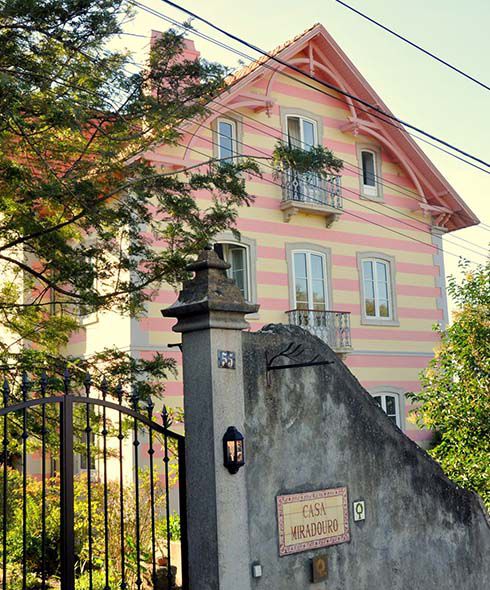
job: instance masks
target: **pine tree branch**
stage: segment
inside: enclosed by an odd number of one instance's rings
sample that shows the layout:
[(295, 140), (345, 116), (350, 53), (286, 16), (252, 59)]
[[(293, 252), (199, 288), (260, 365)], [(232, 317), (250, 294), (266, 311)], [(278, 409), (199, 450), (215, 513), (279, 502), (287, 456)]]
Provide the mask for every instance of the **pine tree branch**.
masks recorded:
[[(62, 229), (78, 221), (84, 217), (91, 211), (93, 207), (98, 206), (118, 194), (142, 183), (161, 178), (173, 176), (187, 172), (197, 168), (211, 164), (229, 160), (229, 158), (210, 158), (208, 160), (170, 172), (153, 174), (142, 178), (133, 179), (97, 199), (90, 209), (84, 208), (78, 213), (66, 220), (52, 226), (18, 238), (6, 244), (0, 245), (0, 252), (7, 250), (29, 241), (52, 233)], [(270, 157), (251, 156), (243, 156), (246, 158), (257, 160), (266, 160)]]

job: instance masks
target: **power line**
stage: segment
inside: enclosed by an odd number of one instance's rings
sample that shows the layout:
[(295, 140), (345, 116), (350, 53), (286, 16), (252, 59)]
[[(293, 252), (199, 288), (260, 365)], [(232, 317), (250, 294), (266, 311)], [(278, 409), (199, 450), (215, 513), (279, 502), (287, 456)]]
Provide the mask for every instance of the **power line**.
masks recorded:
[[(185, 30), (189, 33), (197, 36), (240, 55), (248, 59), (252, 59), (250, 56), (220, 42), (196, 29), (186, 25), (151, 8), (140, 4), (141, 8), (162, 19)], [(413, 194), (416, 200), (421, 201), (420, 195), (414, 191), (408, 188), (393, 182), (381, 179), (376, 175), (377, 182), (383, 186), (395, 191), (404, 196), (409, 196), (407, 193)], [(226, 109), (259, 124), (272, 130), (277, 133), (277, 129), (263, 122), (257, 121), (245, 113), (240, 112), (227, 105)], [(482, 249), (483, 247), (470, 241), (458, 236), (452, 236), (453, 238)], [(408, 218), (416, 220), (416, 218), (402, 212), (394, 209), (385, 204), (381, 204), (386, 208), (394, 211)], [(420, 140), (424, 141), (430, 145), (445, 152), (454, 157), (458, 157), (457, 156), (421, 138), (416, 138)], [(360, 167), (345, 160), (341, 160), (346, 164), (360, 171)], [(143, 64), (133, 62), (133, 64), (144, 68)], [(472, 164), (459, 157), (457, 158), (471, 165)], [(490, 231), (490, 226), (486, 226), (485, 231)], [(486, 224), (481, 223), (480, 226), (482, 230)], [(249, 124), (250, 127), (259, 131), (259, 129)], [(150, 38), (149, 36), (143, 35), (138, 35), (145, 38)], [(402, 189), (401, 191), (391, 188), (398, 187)], [(217, 113), (219, 112), (209, 107), (213, 112)]]
[[(485, 166), (490, 168), (490, 163), (459, 148), (444, 140), (393, 115), (366, 101), (323, 80), (321, 80), (315, 76), (302, 70), (298, 67), (258, 47), (236, 35), (229, 32), (201, 16), (169, 0), (160, 0), (163, 2), (185, 13), (189, 16), (196, 19), (231, 39), (243, 45), (284, 66), (317, 83), (343, 95), (373, 110), (377, 113), (383, 116), (378, 118), (386, 123), (390, 123), (384, 117), (410, 128), (439, 143)], [(335, 96), (320, 90), (313, 85), (308, 83), (303, 80), (298, 80), (304, 85), (329, 96), (333, 97)], [(138, 2), (130, 0), (132, 4), (143, 6)], [(369, 111), (364, 111), (373, 116), (377, 116)], [(395, 128), (403, 130), (397, 125), (392, 124)]]
[[(394, 209), (392, 209), (386, 205), (380, 204), (380, 205), (397, 212), (399, 214), (403, 215), (408, 218), (413, 219), (418, 222), (420, 223), (420, 220), (405, 214)], [(459, 239), (465, 242), (475, 246), (480, 248), (480, 246), (456, 236), (454, 236), (455, 239)], [(359, 205), (360, 205), (377, 213), (379, 213), (380, 212), (376, 210), (366, 206), (359, 203)], [(386, 217), (402, 223), (404, 222), (400, 220), (395, 218), (388, 215), (386, 215)], [(354, 194), (358, 195), (360, 194), (344, 187), (344, 191), (345, 190)], [(407, 226), (412, 228), (416, 230), (420, 229), (415, 227), (409, 224), (405, 223)], [(474, 252), (475, 254), (479, 254), (479, 253), (469, 249), (467, 250)], [(257, 149), (251, 146), (247, 146), (253, 149)], [(353, 166), (355, 166), (349, 163), (348, 163), (349, 165)], [(347, 200), (350, 200), (345, 197), (343, 197)], [(140, 64), (134, 64), (137, 65), (142, 65)]]
[[(220, 41), (208, 36), (195, 28), (180, 22), (158, 11), (140, 3), (136, 0), (128, 0), (128, 2), (140, 8), (150, 14), (168, 22), (185, 30), (189, 33), (193, 34), (240, 56), (255, 62), (256, 59), (245, 53)], [(375, 118), (380, 120), (387, 124), (424, 143), (458, 160), (489, 175), (489, 171), (474, 163), (467, 160), (456, 154), (449, 151), (438, 145), (400, 127), (394, 123), (364, 109), (358, 107), (359, 111), (364, 112)], [(280, 73), (286, 78), (294, 80), (338, 101), (345, 105), (347, 102), (339, 97), (317, 88), (284, 72)], [(269, 63), (262, 63), (261, 66), (271, 70), (276, 71)]]
[[(149, 13), (181, 28), (192, 34), (196, 35), (231, 51), (249, 59), (254, 59), (249, 56), (208, 36), (203, 33), (180, 22), (138, 2), (134, 1), (131, 2)], [(442, 148), (415, 135), (412, 136), (466, 163), (479, 169), (488, 174), (488, 172), (477, 166)], [(420, 195), (409, 189), (391, 182), (390, 184), (394, 186), (399, 186), (404, 190), (399, 194), (405, 194), (409, 192), (413, 194), (420, 199)], [(453, 236), (454, 238), (471, 244), (481, 249), (482, 247), (458, 236)], [(227, 105), (227, 110), (238, 112)], [(360, 168), (343, 160), (346, 163), (360, 170)], [(270, 128), (276, 131), (276, 129), (263, 123), (261, 124)], [(239, 114), (244, 117), (248, 116), (240, 112)], [(249, 119), (256, 121), (249, 116)], [(264, 64), (265, 67), (271, 67)], [(411, 134), (405, 131), (409, 136)], [(384, 205), (389, 209), (391, 207)], [(385, 183), (381, 183), (385, 187)], [(473, 220), (468, 217), (471, 222)], [(409, 217), (408, 215), (404, 214), (405, 216)]]
[(490, 91), (490, 87), (484, 83), (443, 59), (428, 50), (427, 50), (386, 26), (365, 14), (341, 0), (335, 0), (340, 4), (358, 15), (389, 33), (404, 42), (413, 47), (454, 71), (482, 87), (485, 89)]
[[(380, 203), (379, 206), (389, 209), (403, 216), (418, 222), (421, 221), (414, 217), (392, 208), (385, 204)], [(418, 197), (419, 195), (413, 191), (395, 183), (391, 183), (395, 186), (399, 186), (403, 191), (396, 191), (396, 189), (392, 189), (401, 194), (405, 195), (406, 192), (411, 192)], [(454, 239), (457, 239), (479, 248), (484, 248), (476, 244), (475, 244), (463, 238), (457, 236), (453, 236)], [(272, 130), (277, 134), (277, 129), (265, 123), (261, 122), (260, 124)], [(361, 170), (360, 167), (356, 166), (353, 164), (344, 160), (341, 161), (352, 167)], [(255, 122), (255, 119), (243, 113), (239, 113), (240, 115), (249, 119)], [(255, 150), (260, 152), (260, 150), (252, 146), (239, 142), (245, 146)], [(384, 182), (380, 182), (378, 177), (376, 176), (378, 183), (384, 186), (388, 186)], [(228, 110), (238, 113), (239, 112), (230, 107), (227, 107), (227, 111)], [(249, 128), (250, 127), (259, 131), (261, 130), (259, 128), (249, 124)], [(214, 113), (220, 114), (219, 112), (209, 107)], [(379, 212), (374, 209), (367, 207), (369, 209), (377, 213)], [(346, 188), (344, 186), (344, 190), (351, 192), (353, 192)], [(420, 229), (406, 224), (416, 230)], [(474, 254), (480, 254), (476, 252), (469, 249), (468, 250), (473, 252)], [(396, 218), (392, 218), (389, 216), (386, 217), (396, 220)], [(269, 155), (264, 152), (261, 152), (265, 155)], [(349, 200), (345, 196), (344, 199)], [(142, 65), (140, 64), (134, 64), (137, 65)]]
[[(393, 182), (386, 182), (382, 176), (374, 174), (377, 183), (401, 195), (409, 197), (413, 195), (418, 202), (423, 202), (418, 193), (408, 188)], [(262, 121), (258, 121), (249, 115), (239, 111), (228, 105), (224, 105), (225, 112), (233, 112), (240, 116), (269, 129), (276, 134), (276, 139), (281, 140), (281, 134), (278, 129)], [(388, 209), (415, 221), (421, 222), (418, 218), (393, 208), (385, 203), (378, 203), (379, 206)], [(363, 171), (361, 167), (341, 158), (339, 158), (344, 164), (352, 168), (349, 172)], [(238, 142), (265, 155), (269, 155), (255, 146), (248, 145), (241, 141), (235, 140)], [(452, 238), (461, 240), (479, 248), (483, 247), (479, 245), (458, 236)], [(257, 126), (246, 123), (249, 128), (262, 133), (263, 131)], [(208, 106), (207, 108), (217, 115), (222, 115), (223, 112)], [(310, 147), (300, 140), (298, 141), (306, 147)], [(392, 187), (398, 187), (399, 190)]]
[(130, 36), (140, 38), (145, 38), (143, 39), (151, 38), (147, 35), (121, 31), (117, 33), (115, 33), (115, 36), (122, 36), (122, 35), (126, 36)]
[[(418, 223), (424, 223), (427, 227), (431, 226), (426, 222), (424, 222), (417, 218), (404, 212), (389, 206), (385, 203), (377, 203), (378, 207), (382, 207), (384, 209), (388, 209), (391, 211)], [(408, 196), (404, 190), (399, 190), (394, 189), (386, 185), (383, 181), (382, 177), (375, 175), (377, 183), (385, 187), (395, 191), (404, 196)], [(459, 240), (477, 248), (480, 248), (486, 252), (486, 248), (475, 243), (458, 236), (450, 236), (454, 239)], [(239, 143), (245, 147), (252, 149), (266, 156), (270, 155), (257, 147), (247, 144), (237, 139), (235, 141)], [(227, 107), (227, 109), (239, 114), (244, 118), (247, 118), (255, 122), (255, 119), (244, 113), (240, 113), (234, 109)], [(360, 167), (345, 160), (341, 161), (349, 166), (359, 171), (363, 170)], [(260, 124), (277, 133), (279, 131), (270, 125), (265, 124), (267, 123), (260, 122)], [(248, 127), (257, 131), (262, 132), (259, 128), (249, 123), (245, 123)], [(208, 106), (208, 108), (216, 114), (220, 115), (222, 113)], [(351, 190), (345, 187), (342, 189), (347, 191), (352, 192), (356, 195), (361, 196), (356, 192)], [(416, 196), (419, 197), (418, 193), (416, 193), (408, 189), (404, 189), (409, 192), (410, 192)], [(420, 229), (409, 224), (405, 224), (418, 231)], [(385, 215), (391, 219), (402, 222), (401, 220)], [(467, 249), (475, 254), (481, 254), (473, 250)], [(366, 206), (368, 208), (377, 213), (379, 211)], [(403, 189), (405, 188), (400, 185), (396, 185), (394, 186), (398, 186)], [(358, 203), (362, 206), (364, 204)], [(208, 129), (210, 127), (205, 127)]]
[[(373, 221), (345, 209), (343, 212), (362, 221), (376, 226), (401, 236), (406, 239), (417, 242), (423, 245), (436, 250), (441, 253), (445, 252), (450, 255), (461, 259), (462, 256), (441, 248), (435, 244), (429, 243), (394, 229)], [(201, 151), (184, 145), (179, 143), (178, 145), (191, 151), (207, 158), (209, 156)], [(219, 145), (211, 139), (195, 134), (195, 136), (215, 146)], [(363, 208), (370, 209), (378, 213), (377, 211), (363, 204), (344, 197), (343, 198), (348, 201), (355, 202)], [(281, 184), (269, 179), (264, 178), (264, 180), (270, 184), (283, 188)], [(308, 196), (308, 199), (314, 202), (317, 202), (324, 205), (324, 202), (318, 199)], [(344, 188), (341, 190), (346, 190), (358, 196), (361, 195), (354, 190)], [(476, 261), (468, 259), (471, 263), (478, 264)], [(401, 221), (391, 217), (384, 214), (387, 217), (397, 221)], [(482, 255), (480, 253), (472, 251), (474, 253), (480, 256)], [(309, 185), (316, 186), (311, 183), (305, 182)], [(266, 164), (271, 170), (273, 167)], [(251, 173), (252, 176), (261, 177)], [(253, 155), (249, 157), (253, 159)], [(302, 192), (301, 196), (305, 196)], [(419, 232), (419, 228), (415, 228)], [(471, 251), (467, 248), (464, 249)]]

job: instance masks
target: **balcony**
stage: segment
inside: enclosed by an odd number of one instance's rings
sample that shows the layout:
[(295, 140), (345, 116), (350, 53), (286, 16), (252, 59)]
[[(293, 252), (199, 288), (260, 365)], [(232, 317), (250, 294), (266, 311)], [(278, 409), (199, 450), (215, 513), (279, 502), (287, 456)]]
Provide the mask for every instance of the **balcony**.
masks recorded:
[(317, 310), (295, 309), (286, 312), (288, 316), (289, 324), (299, 326), (316, 336), (325, 342), (336, 352), (340, 354), (344, 354), (351, 351), (352, 347), (351, 341), (350, 312), (346, 312)]
[(289, 222), (292, 216), (300, 212), (325, 216), (327, 228), (343, 213), (343, 204), (341, 190), (341, 176), (332, 174), (325, 178), (309, 173), (301, 174), (293, 170), (287, 170), (282, 177), (283, 197), (280, 209), (284, 212), (284, 220)]

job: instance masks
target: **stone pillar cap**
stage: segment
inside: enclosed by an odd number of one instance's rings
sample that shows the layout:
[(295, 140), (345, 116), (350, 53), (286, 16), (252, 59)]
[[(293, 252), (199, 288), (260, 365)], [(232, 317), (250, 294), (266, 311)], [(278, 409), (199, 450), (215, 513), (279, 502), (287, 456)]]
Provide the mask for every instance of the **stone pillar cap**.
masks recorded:
[[(235, 282), (227, 276), (226, 271), (231, 266), (220, 258), (209, 245), (200, 254), (196, 261), (188, 265), (187, 270), (195, 273), (194, 278), (185, 282), (177, 301), (168, 308), (161, 311), (164, 317), (175, 317), (180, 320), (173, 330), (178, 332), (217, 327), (233, 329), (242, 329), (249, 326), (244, 320), (244, 314), (255, 313), (260, 307), (256, 304), (247, 303)], [(219, 322), (211, 322), (211, 314), (220, 317)], [(210, 321), (205, 321), (205, 316), (209, 317)]]

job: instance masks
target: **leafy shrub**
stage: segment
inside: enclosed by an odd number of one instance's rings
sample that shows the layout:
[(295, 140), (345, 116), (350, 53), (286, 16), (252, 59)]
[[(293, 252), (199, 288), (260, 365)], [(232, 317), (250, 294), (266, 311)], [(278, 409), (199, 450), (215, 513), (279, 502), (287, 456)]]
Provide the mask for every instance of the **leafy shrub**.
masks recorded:
[[(105, 511), (104, 484), (97, 481), (90, 482), (91, 502), (91, 513), (89, 518), (87, 475), (80, 475), (74, 482), (75, 541), (76, 561), (76, 590), (84, 590), (90, 586), (90, 566), (89, 529), (91, 529), (92, 549), (92, 590), (102, 590), (106, 587), (105, 572), (105, 518), (107, 518), (109, 576), (111, 587), (118, 587), (122, 572), (121, 541), (123, 537), (126, 582), (130, 588), (135, 583), (137, 575), (136, 518), (136, 487), (130, 483), (124, 484), (122, 492), (124, 509), (121, 523), (120, 500), (121, 490), (118, 482), (109, 481), (107, 485), (107, 510)], [(9, 590), (17, 590), (16, 583), (22, 585), (22, 577), (24, 514), (22, 476), (16, 469), (8, 468), (7, 533), (7, 554)], [(26, 510), (25, 527), (26, 537), (27, 589), (34, 590), (41, 587), (42, 567), (42, 537), (43, 523), (42, 481), (28, 475), (26, 490)], [(58, 477), (45, 479), (45, 548), (44, 571), (49, 587), (56, 585), (60, 575), (60, 482)], [(151, 483), (149, 469), (142, 469), (139, 473), (138, 499), (140, 508), (139, 513), (140, 568), (143, 581), (150, 582), (152, 570), (152, 538)], [(166, 504), (164, 488), (155, 476), (154, 501), (156, 557), (166, 555), (167, 524), (166, 519)], [(172, 514), (169, 525), (172, 540), (180, 540), (180, 520), (178, 514)], [(0, 506), (2, 501), (2, 486), (0, 486)], [(175, 475), (171, 472), (172, 483)], [(4, 470), (0, 470), (1, 479)]]

